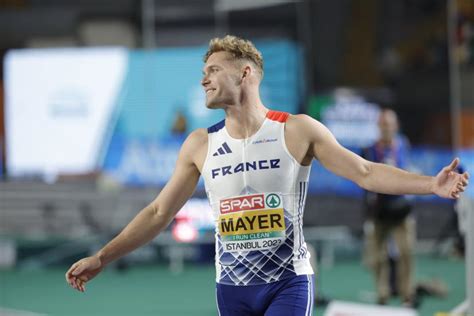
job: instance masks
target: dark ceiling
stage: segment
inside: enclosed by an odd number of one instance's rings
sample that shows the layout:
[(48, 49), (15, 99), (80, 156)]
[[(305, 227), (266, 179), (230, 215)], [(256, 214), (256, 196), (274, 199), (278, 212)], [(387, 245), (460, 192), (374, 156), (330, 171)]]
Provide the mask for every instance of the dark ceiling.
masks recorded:
[[(157, 33), (161, 30), (174, 29), (207, 28), (211, 30), (223, 27), (228, 31), (230, 26), (235, 30), (259, 27), (258, 32), (263, 33), (267, 30), (278, 30), (288, 36), (296, 36), (298, 21), (297, 17), (298, 11), (297, 3), (301, 4), (305, 1), (271, 0), (234, 1), (224, 0), (182, 0), (178, 1), (168, 0), (145, 0), (141, 1), (129, 0), (12, 0), (0, 2), (0, 49), (22, 47), (27, 39), (31, 37), (45, 37), (74, 36), (80, 21), (98, 19), (118, 19), (131, 22), (139, 31), (142, 27), (144, 14), (151, 16), (147, 5), (151, 4), (154, 12), (154, 23)], [(230, 6), (230, 10), (218, 10)]]

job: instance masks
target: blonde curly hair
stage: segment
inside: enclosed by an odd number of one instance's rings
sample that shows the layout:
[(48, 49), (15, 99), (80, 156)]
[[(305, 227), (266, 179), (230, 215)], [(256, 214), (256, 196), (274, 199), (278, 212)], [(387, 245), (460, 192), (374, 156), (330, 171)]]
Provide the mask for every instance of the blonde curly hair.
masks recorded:
[(247, 40), (235, 36), (227, 35), (222, 38), (214, 38), (210, 40), (209, 46), (208, 50), (204, 56), (204, 62), (206, 63), (209, 57), (214, 53), (218, 52), (223, 51), (227, 52), (231, 54), (233, 58), (240, 60), (244, 59), (252, 62), (256, 67), (259, 72), (261, 77), (263, 78), (263, 58), (261, 53), (254, 45), (251, 41)]

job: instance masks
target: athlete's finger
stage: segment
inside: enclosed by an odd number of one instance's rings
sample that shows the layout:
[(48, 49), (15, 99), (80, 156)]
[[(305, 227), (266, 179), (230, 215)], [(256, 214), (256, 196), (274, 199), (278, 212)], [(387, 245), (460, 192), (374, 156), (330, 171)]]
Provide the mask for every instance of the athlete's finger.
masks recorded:
[(82, 283), (80, 279), (76, 279), (76, 283), (77, 289), (78, 291), (82, 291)]
[(468, 181), (470, 176), (468, 172), (464, 172), (462, 175), (462, 181), (464, 181), (466, 185), (470, 182)]
[(72, 278), (71, 283), (72, 288), (77, 289), (77, 285), (75, 279), (73, 279)]
[(448, 170), (449, 172), (455, 170), (459, 163), (459, 158), (456, 157), (447, 168), (447, 172)]
[(74, 280), (72, 279), (68, 281), (69, 286), (73, 288), (75, 288)]
[(71, 276), (72, 271), (77, 267), (78, 263), (79, 262), (77, 262), (73, 264), (66, 273), (66, 278), (70, 278)]
[(72, 275), (75, 276), (76, 276), (82, 273), (87, 267), (85, 263), (83, 262), (85, 261), (81, 262), (72, 272)]
[(77, 268), (77, 263), (72, 266), (71, 267), (66, 273), (66, 278), (67, 282), (71, 284), (71, 283), (74, 279), (74, 275), (73, 277), (72, 272), (73, 271)]
[(82, 292), (83, 290), (83, 284), (82, 280), (78, 278), (77, 280), (78, 290)]
[(70, 284), (71, 283), (69, 274), (67, 273), (69, 272), (66, 272), (65, 277), (67, 283)]

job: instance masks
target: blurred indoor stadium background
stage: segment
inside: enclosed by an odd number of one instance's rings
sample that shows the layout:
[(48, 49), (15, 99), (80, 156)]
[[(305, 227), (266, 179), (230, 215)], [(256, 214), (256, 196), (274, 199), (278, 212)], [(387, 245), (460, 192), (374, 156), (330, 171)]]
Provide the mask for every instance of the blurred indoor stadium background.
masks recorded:
[[(64, 272), (73, 261), (93, 252), (119, 232), (122, 227), (160, 191), (172, 172), (180, 144), (192, 129), (213, 125), (224, 113), (206, 110), (201, 82), (202, 57), (211, 38), (229, 33), (251, 39), (262, 52), (266, 63), (262, 94), (264, 104), (277, 110), (309, 114), (327, 125), (343, 145), (358, 153), (377, 138), (377, 117), (381, 107), (389, 106), (399, 114), (402, 130), (411, 142), (410, 170), (432, 175), (455, 156), (461, 156), (463, 167), (474, 175), (474, 0), (329, 0), (0, 0), (0, 176), (0, 315), (216, 315), (212, 231), (212, 219), (202, 184), (163, 236), (119, 261), (90, 284), (85, 295), (71, 290), (64, 280)], [(325, 299), (374, 305), (376, 297), (372, 275), (364, 262), (363, 224), (365, 214), (360, 187), (326, 172), (314, 162), (304, 218), (307, 239), (317, 250), (318, 266), (316, 315), (329, 315)], [(438, 288), (424, 293), (417, 315), (446, 315), (470, 295), (474, 305), (474, 273), (468, 279), (466, 256), (458, 244), (459, 235), (453, 203), (430, 196), (415, 199), (415, 214), (417, 221), (416, 282)], [(462, 200), (472, 213), (474, 191), (472, 184)], [(400, 306), (399, 300), (392, 299), (389, 305)]]

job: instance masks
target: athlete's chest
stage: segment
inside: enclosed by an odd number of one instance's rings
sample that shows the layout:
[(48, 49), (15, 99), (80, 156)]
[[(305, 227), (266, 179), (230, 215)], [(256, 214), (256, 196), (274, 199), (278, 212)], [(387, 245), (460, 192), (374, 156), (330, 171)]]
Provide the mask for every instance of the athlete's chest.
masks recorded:
[(207, 189), (219, 196), (227, 196), (246, 192), (259, 191), (263, 189), (280, 191), (284, 190), (291, 180), (293, 162), (285, 147), (284, 138), (283, 133), (270, 129), (261, 131), (257, 136), (244, 140), (238, 140), (228, 137), (224, 132), (216, 135), (209, 142), (209, 148), (208, 155), (203, 170), (203, 175)]
[(289, 160), (287, 154), (277, 138), (268, 139), (268, 138), (251, 142), (227, 140), (214, 143), (206, 162), (206, 168), (203, 170), (208, 173), (206, 176), (210, 180), (218, 180), (220, 179), (229, 180), (244, 176), (250, 177), (257, 176), (269, 176), (285, 170), (288, 166)]

